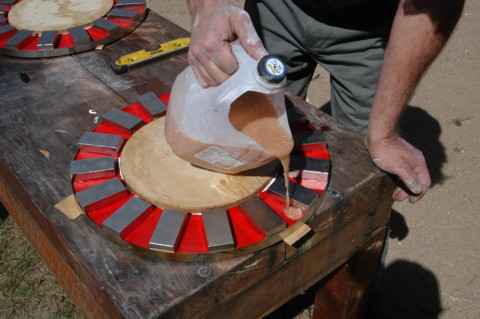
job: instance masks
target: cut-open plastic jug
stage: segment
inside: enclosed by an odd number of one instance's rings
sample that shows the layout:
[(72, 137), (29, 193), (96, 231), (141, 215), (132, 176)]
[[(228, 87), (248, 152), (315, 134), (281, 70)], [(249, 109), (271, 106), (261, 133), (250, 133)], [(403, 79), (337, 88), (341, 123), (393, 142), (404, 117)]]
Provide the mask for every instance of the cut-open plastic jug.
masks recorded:
[(284, 93), (285, 75), (285, 66), (277, 56), (268, 55), (257, 61), (250, 57), (244, 50), (239, 43), (235, 42), (232, 47), (240, 67), (232, 76), (217, 87), (203, 88), (197, 81), (190, 66), (178, 75), (173, 87), (166, 119), (166, 139), (176, 155), (192, 164), (212, 170), (232, 174), (260, 167), (278, 158), (288, 157), (293, 147), (293, 140), (287, 118)]

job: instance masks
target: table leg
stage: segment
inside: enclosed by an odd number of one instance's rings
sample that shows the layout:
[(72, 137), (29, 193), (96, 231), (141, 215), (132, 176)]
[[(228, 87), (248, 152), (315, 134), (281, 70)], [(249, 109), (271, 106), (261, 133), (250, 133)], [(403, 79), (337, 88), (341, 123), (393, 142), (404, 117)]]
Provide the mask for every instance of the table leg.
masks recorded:
[(350, 259), (346, 264), (342, 266), (327, 278), (326, 284), (317, 292), (315, 299), (314, 313), (313, 319), (360, 319), (365, 317), (365, 298), (367, 290), (379, 267), (385, 238), (386, 231), (384, 230), (376, 235), (369, 244)]

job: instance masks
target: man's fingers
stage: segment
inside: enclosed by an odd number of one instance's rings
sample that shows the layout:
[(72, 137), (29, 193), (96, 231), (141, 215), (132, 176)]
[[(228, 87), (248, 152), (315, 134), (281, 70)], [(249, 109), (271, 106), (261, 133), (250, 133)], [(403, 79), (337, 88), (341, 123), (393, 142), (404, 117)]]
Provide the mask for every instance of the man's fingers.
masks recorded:
[(397, 187), (394, 192), (392, 196), (393, 200), (398, 201), (402, 201), (406, 200), (409, 196), (404, 190), (399, 187)]
[(242, 46), (251, 57), (257, 60), (268, 54), (263, 45), (255, 29), (248, 13), (242, 10), (239, 10), (239, 13), (231, 16), (231, 24)]
[(410, 195), (409, 198), (409, 202), (412, 203), (412, 204), (417, 202), (425, 196), (425, 192), (418, 195)]
[(415, 165), (414, 170), (416, 172), (419, 181), (422, 186), (422, 193), (424, 193), (430, 188), (431, 184), (431, 177), (424, 157), (422, 153), (420, 153), (418, 161), (419, 162)]
[(229, 78), (229, 75), (221, 70), (212, 60), (211, 58), (203, 54), (197, 57), (197, 58), (204, 69), (208, 74), (210, 77), (214, 82), (214, 86), (218, 85), (224, 81)]
[(418, 180), (415, 172), (404, 160), (402, 164), (402, 162), (400, 158), (399, 161), (398, 166), (394, 169), (392, 173), (396, 174), (408, 188), (411, 192), (415, 194), (419, 194), (422, 193), (422, 186)]
[(224, 73), (231, 75), (237, 71), (238, 67), (238, 63), (236, 58), (232, 51), (231, 43), (223, 41), (220, 48), (215, 48), (209, 52), (207, 52), (210, 57), (211, 61)]
[(373, 161), (378, 167), (387, 172), (395, 175), (399, 177), (403, 184), (403, 189), (397, 189), (392, 195), (394, 199), (400, 201), (409, 198), (409, 201), (413, 203), (419, 200), (424, 196), (431, 184), (431, 180), (430, 176), (423, 153), (405, 140), (398, 136), (393, 136), (382, 140), (370, 141), (367, 145)]
[(206, 88), (207, 87), (208, 87), (207, 83), (206, 83), (198, 70), (196, 66), (192, 65), (192, 69), (196, 78), (202, 87)]
[(196, 68), (199, 74), (207, 85), (203, 87), (207, 87), (216, 86), (217, 84), (215, 80), (211, 78), (211, 77), (209, 74), (205, 69), (202, 64), (198, 63), (196, 66)]
[(200, 83), (202, 87), (216, 86), (215, 82), (209, 75), (201, 64), (193, 54), (189, 53), (188, 58), (189, 62), (192, 67), (192, 69), (197, 79)]
[(200, 45), (192, 46), (191, 51), (191, 59), (194, 65), (198, 67), (200, 73), (206, 73), (211, 80), (211, 83), (205, 79), (209, 86), (216, 86), (223, 82), (230, 77), (230, 75), (234, 73), (238, 67), (237, 62), (228, 44), (226, 44), (220, 48), (218, 44), (208, 43)]

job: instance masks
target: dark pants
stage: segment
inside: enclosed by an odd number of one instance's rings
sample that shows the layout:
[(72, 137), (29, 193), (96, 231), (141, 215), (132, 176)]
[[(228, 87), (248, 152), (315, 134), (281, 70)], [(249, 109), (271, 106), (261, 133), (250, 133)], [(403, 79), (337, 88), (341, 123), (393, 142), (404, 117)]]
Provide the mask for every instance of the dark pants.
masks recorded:
[(360, 4), (356, 1), (345, 1), (357, 3), (341, 7), (342, 1), (312, 0), (299, 1), (291, 0), (247, 0), (246, 7), (266, 48), (270, 53), (282, 56), (288, 66), (288, 90), (295, 95), (305, 96), (315, 68), (318, 63), (330, 73), (331, 89), (331, 105), (332, 115), (344, 126), (359, 131), (365, 131), (368, 125), (368, 121), (384, 56), (386, 41), (395, 9), (395, 1), (383, 0), (370, 0), (368, 4)]

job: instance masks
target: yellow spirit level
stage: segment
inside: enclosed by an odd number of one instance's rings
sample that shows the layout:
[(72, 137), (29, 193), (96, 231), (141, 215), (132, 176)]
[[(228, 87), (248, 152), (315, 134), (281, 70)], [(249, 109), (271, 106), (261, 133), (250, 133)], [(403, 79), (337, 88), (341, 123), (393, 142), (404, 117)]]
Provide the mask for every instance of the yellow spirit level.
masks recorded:
[(112, 66), (115, 73), (120, 74), (124, 73), (128, 71), (130, 67), (145, 63), (153, 60), (182, 50), (188, 48), (190, 42), (190, 38), (186, 37), (187, 38), (180, 38), (176, 39), (160, 44), (159, 48), (154, 50), (149, 51), (144, 49), (127, 54), (122, 56), (115, 60)]

